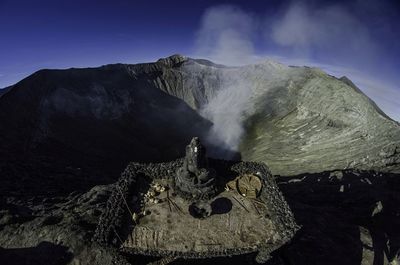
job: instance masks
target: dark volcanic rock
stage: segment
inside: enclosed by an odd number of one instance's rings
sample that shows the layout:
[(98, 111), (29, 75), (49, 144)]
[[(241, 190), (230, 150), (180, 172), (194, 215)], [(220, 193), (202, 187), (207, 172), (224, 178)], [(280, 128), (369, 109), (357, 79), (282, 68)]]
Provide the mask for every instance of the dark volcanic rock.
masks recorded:
[[(25, 200), (9, 197), (1, 204), (0, 218), (1, 222), (0, 227), (0, 260), (6, 264), (52, 264), (56, 265), (67, 264), (114, 264), (124, 264), (121, 256), (113, 251), (91, 243), (91, 239), (99, 217), (103, 211), (111, 190), (113, 186), (97, 186), (84, 194), (72, 194), (66, 197), (49, 197), (42, 200), (35, 197)], [(5, 218), (9, 220), (4, 222)]]
[(0, 89), (0, 97), (8, 91), (11, 87), (5, 87), (7, 88)]
[[(268, 264), (292, 265), (329, 264), (395, 264), (400, 261), (400, 229), (400, 202), (399, 175), (374, 172), (347, 170), (275, 178), (301, 228), (290, 244), (272, 253), (273, 258)], [(112, 220), (124, 206), (114, 185), (98, 186), (86, 193), (73, 193), (69, 196), (40, 199), (34, 197), (25, 201), (10, 197), (0, 200), (0, 256), (2, 261), (7, 260), (8, 264), (21, 264), (20, 261), (38, 261), (43, 261), (47, 264), (87, 264), (124, 264), (128, 258), (132, 264), (146, 264), (151, 261), (140, 256), (126, 258), (114, 251), (91, 242), (91, 238), (95, 233), (96, 226), (102, 213), (115, 209), (105, 220)], [(255, 257), (245, 255), (231, 258), (202, 261), (188, 260), (190, 261), (177, 260), (175, 264), (248, 264)], [(161, 166), (167, 164), (153, 164), (155, 170), (149, 170), (148, 175), (157, 172), (168, 172), (171, 168)], [(113, 195), (120, 204), (117, 208), (115, 204), (105, 205)], [(55, 256), (52, 260), (42, 252), (52, 250)], [(177, 161), (174, 168), (181, 166), (183, 161)], [(109, 229), (112, 238), (117, 237), (113, 231)], [(122, 182), (117, 184), (125, 190)], [(112, 228), (108, 224), (103, 227)], [(132, 164), (128, 168), (134, 169)], [(50, 242), (42, 245), (41, 242)]]
[(35, 247), (24, 248), (8, 249), (4, 249), (0, 248), (0, 260), (5, 264), (11, 265), (32, 264), (40, 264), (59, 265), (63, 265), (68, 264), (72, 258), (72, 254), (67, 251), (69, 250), (65, 247), (46, 242), (42, 242)]
[(278, 255), (283, 260), (283, 264), (396, 264), (400, 263), (400, 176), (395, 174), (386, 174), (370, 171), (359, 171), (348, 170), (340, 171), (298, 175), (290, 178), (277, 178), (278, 184), (293, 211), (297, 221), (303, 227), (291, 244), (280, 250)]
[[(67, 179), (54, 172), (50, 172), (49, 168), (71, 169), (71, 177), (76, 176), (81, 183), (83, 175), (86, 175), (85, 182), (93, 179), (99, 183), (105, 183), (100, 179), (115, 179), (128, 161), (167, 161), (182, 156), (185, 145), (194, 135), (204, 135), (212, 124), (194, 111), (183, 101), (162, 91), (149, 81), (150, 77), (160, 72), (166, 66), (162, 63), (134, 66), (143, 72), (135, 74), (127, 65), (111, 65), (98, 68), (58, 70), (41, 70), (14, 85), (0, 99), (0, 175), (6, 175), (9, 171), (18, 172), (18, 176), (34, 174), (43, 180), (50, 178)], [(24, 171), (26, 167), (35, 166), (34, 170)], [(15, 174), (10, 173), (10, 177), (15, 179)]]

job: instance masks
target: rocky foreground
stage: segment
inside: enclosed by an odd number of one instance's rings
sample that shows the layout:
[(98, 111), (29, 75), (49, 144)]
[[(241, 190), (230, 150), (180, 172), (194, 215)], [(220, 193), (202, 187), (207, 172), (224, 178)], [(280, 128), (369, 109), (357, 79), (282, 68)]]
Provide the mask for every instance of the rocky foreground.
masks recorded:
[[(276, 178), (280, 188), (294, 213), (297, 222), (302, 228), (291, 243), (272, 253), (273, 257), (269, 264), (291, 265), (296, 264), (398, 264), (400, 257), (400, 180), (400, 175), (352, 170), (345, 170)], [(0, 216), (0, 259), (8, 264), (130, 264), (146, 264), (157, 259), (151, 259), (140, 256), (124, 257), (113, 250), (102, 247), (91, 241), (100, 216), (105, 209), (105, 204), (113, 190), (113, 185), (95, 186), (87, 192), (77, 191), (65, 196), (46, 195), (42, 192), (48, 188), (45, 183), (41, 183), (37, 196), (26, 196), (23, 190), (14, 190), (12, 194), (2, 198)], [(205, 264), (211, 262), (215, 264), (241, 264), (252, 261), (252, 257), (244, 255), (232, 258), (194, 261), (177, 260), (172, 264)]]

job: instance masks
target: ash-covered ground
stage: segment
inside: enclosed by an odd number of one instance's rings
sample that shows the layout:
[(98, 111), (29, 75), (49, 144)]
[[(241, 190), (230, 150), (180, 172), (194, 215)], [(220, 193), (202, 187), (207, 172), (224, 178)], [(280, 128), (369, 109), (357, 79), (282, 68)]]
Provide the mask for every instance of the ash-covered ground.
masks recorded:
[[(273, 258), (268, 263), (273, 264), (390, 264), (395, 264), (399, 257), (400, 243), (400, 190), (399, 175), (369, 171), (349, 170), (306, 174), (290, 177), (274, 176), (295, 217), (296, 221), (301, 227), (292, 242), (272, 253)], [(1, 203), (0, 231), (1, 259), (6, 264), (144, 264), (158, 259), (150, 259), (143, 256), (123, 256), (113, 248), (104, 247), (92, 241), (100, 217), (107, 208), (106, 203), (115, 189), (115, 184), (95, 186), (87, 191), (83, 182), (80, 190), (72, 180), (59, 185), (38, 181), (34, 186), (32, 180), (26, 188), (29, 192), (15, 187), (7, 193), (2, 192)], [(211, 260), (176, 260), (171, 264), (209, 264), (241, 264), (250, 262), (254, 257), (243, 255), (232, 258), (219, 258)], [(66, 171), (64, 174), (79, 182), (77, 178)], [(70, 193), (64, 191), (69, 189), (78, 189)]]

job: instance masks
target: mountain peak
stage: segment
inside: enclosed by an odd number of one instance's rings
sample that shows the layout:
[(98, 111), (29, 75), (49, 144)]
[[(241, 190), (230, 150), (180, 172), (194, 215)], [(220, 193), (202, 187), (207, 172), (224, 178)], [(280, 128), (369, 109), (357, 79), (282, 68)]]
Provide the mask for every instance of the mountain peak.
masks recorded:
[(166, 64), (168, 66), (177, 66), (188, 60), (188, 57), (184, 56), (180, 54), (175, 54), (165, 58), (160, 58), (157, 62)]

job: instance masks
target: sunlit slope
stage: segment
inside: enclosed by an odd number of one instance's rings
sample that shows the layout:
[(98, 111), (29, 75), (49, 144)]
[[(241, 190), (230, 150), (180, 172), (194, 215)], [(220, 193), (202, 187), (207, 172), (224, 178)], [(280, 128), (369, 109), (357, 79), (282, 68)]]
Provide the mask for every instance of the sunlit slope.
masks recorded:
[(272, 61), (265, 61), (257, 64), (240, 67), (226, 67), (203, 60), (196, 60), (181, 56), (175, 56), (158, 62), (165, 65), (153, 82), (162, 90), (184, 100), (194, 109), (200, 112), (215, 97), (218, 92), (235, 83), (243, 83), (242, 89), (251, 89), (251, 95), (243, 108), (241, 119), (243, 120), (244, 132), (239, 150), (243, 159), (267, 162), (274, 174), (287, 175), (336, 169), (351, 168), (373, 169), (387, 171), (399, 171), (400, 159), (400, 126), (388, 117), (346, 77), (338, 78), (331, 76), (316, 68), (302, 67), (291, 67)]
[(281, 87), (274, 87), (256, 99), (257, 110), (247, 123), (247, 133), (241, 145), (242, 157), (246, 160), (254, 160), (266, 162), (275, 174), (286, 175), (295, 174), (299, 172), (316, 172), (334, 169), (352, 168), (377, 169), (387, 171), (399, 169), (400, 133), (399, 125), (384, 115), (371, 100), (350, 84), (345, 77), (341, 80), (328, 75), (316, 69), (305, 68), (302, 77), (289, 78)]

